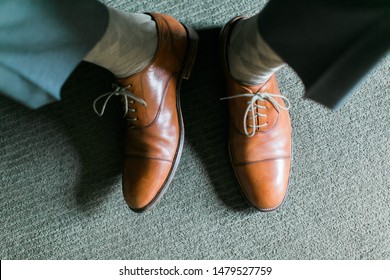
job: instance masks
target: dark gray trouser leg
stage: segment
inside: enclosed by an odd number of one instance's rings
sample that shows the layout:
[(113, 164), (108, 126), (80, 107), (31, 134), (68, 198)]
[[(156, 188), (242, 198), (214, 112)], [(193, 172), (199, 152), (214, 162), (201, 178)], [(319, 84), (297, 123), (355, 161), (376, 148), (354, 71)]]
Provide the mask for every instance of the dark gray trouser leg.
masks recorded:
[(261, 12), (259, 18), (259, 31), (272, 48), (298, 73), (306, 88), (306, 97), (314, 100), (332, 108), (339, 106), (344, 98), (349, 94), (364, 76), (386, 52), (390, 45), (390, 1), (385, 0), (272, 0)]

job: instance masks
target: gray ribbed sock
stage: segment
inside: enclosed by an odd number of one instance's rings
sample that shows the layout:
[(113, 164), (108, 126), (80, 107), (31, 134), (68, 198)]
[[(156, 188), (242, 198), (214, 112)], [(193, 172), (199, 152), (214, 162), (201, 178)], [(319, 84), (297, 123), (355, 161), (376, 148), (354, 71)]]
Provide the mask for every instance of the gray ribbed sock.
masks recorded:
[(107, 29), (105, 33), (99, 42), (95, 46), (86, 56), (83, 60), (96, 64), (109, 70), (118, 78), (125, 78), (141, 71), (150, 63), (157, 49), (158, 39), (156, 24), (149, 15), (126, 13), (110, 7), (108, 7), (109, 13), (109, 21)]
[(283, 67), (284, 63), (282, 59), (277, 55), (263, 39), (258, 31), (257, 22), (257, 15), (244, 20), (239, 20), (232, 31), (228, 48), (228, 57), (230, 72), (234, 79), (244, 84), (253, 85), (260, 84), (266, 82), (274, 72)]

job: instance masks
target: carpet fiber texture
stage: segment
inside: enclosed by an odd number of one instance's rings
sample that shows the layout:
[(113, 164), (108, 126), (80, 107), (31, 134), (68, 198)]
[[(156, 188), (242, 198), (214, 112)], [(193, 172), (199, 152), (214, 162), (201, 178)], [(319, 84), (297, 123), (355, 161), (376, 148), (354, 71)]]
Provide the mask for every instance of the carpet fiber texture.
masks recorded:
[(219, 100), (225, 93), (218, 57), (218, 33), (224, 23), (236, 14), (253, 14), (263, 7), (266, 2), (209, 0), (203, 1), (132, 1), (118, 0), (105, 3), (129, 12), (157, 11), (170, 14), (196, 29), (200, 36), (199, 52), (191, 79), (182, 85), (181, 97), (186, 136), (182, 159), (173, 182), (162, 200), (152, 211), (142, 214), (133, 213), (126, 207), (121, 190), (121, 146), (123, 127), (121, 106), (118, 100), (109, 104), (106, 114), (99, 119), (92, 110), (93, 99), (111, 88), (112, 74), (93, 65), (82, 63), (64, 86), (63, 100), (35, 111), (29, 110), (5, 98), (0, 96), (0, 259), (390, 259), (390, 123), (389, 56), (385, 57), (362, 83), (359, 89), (340, 110), (332, 111), (303, 98), (303, 86), (294, 72), (288, 67), (278, 72), (280, 89), (292, 102), (293, 145), (294, 155), (288, 198), (280, 209), (271, 213), (259, 213), (248, 206), (240, 193), (231, 168), (227, 148), (227, 102)]

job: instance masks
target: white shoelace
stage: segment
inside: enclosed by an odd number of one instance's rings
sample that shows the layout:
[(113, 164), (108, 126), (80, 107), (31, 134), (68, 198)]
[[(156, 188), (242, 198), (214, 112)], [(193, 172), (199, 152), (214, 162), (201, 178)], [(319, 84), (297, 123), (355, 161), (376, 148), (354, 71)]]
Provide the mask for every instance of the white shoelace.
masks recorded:
[[(252, 98), (247, 102), (248, 106), (245, 112), (243, 120), (244, 133), (249, 137), (251, 137), (255, 135), (257, 128), (259, 128), (267, 125), (267, 123), (261, 124), (256, 125), (256, 117), (267, 117), (267, 115), (258, 113), (256, 111), (257, 108), (262, 109), (266, 109), (266, 107), (256, 104), (257, 100), (263, 101), (267, 101), (271, 103), (279, 114), (280, 110), (288, 111), (290, 107), (290, 103), (288, 99), (284, 96), (278, 94), (264, 93), (258, 92), (254, 94), (250, 93), (238, 94), (233, 96), (221, 98), (220, 100), (225, 100), (244, 97)], [(280, 105), (274, 98), (280, 98), (284, 99), (287, 105), (285, 106)], [(247, 125), (247, 119), (253, 119), (253, 125)], [(253, 129), (251, 133), (248, 132), (248, 127)]]
[[(145, 101), (129, 91), (127, 90), (132, 87), (131, 86), (131, 85), (124, 87), (122, 87), (116, 84), (113, 84), (114, 90), (101, 95), (94, 100), (93, 104), (93, 108), (95, 112), (98, 116), (102, 116), (103, 115), (106, 108), (108, 102), (112, 96), (123, 96), (125, 101), (125, 108), (124, 117), (126, 116), (128, 112), (132, 112), (132, 113), (136, 112), (136, 110), (131, 108), (129, 108), (129, 103), (134, 105), (134, 101), (136, 101), (146, 107), (148, 105)], [(100, 112), (96, 109), (96, 105), (98, 101), (106, 96), (106, 98), (100, 111)], [(138, 119), (136, 118), (126, 118), (130, 121), (135, 121)], [(130, 102), (127, 97), (131, 98)]]

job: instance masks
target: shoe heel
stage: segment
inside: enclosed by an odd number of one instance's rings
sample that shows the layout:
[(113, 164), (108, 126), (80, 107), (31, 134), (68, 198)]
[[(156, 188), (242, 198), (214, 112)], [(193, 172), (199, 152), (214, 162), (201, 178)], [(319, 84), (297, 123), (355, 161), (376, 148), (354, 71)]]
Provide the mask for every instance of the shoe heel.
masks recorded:
[(188, 80), (190, 76), (195, 60), (197, 49), (199, 37), (195, 30), (191, 28), (184, 25), (182, 25), (186, 28), (188, 39), (188, 44), (186, 53), (185, 60), (182, 72), (182, 78)]

